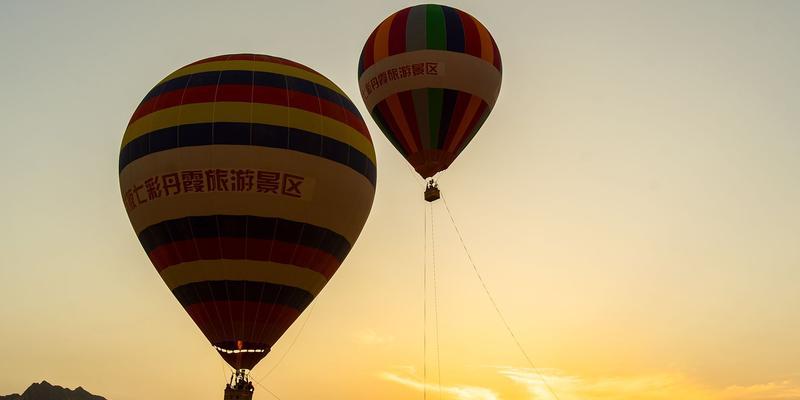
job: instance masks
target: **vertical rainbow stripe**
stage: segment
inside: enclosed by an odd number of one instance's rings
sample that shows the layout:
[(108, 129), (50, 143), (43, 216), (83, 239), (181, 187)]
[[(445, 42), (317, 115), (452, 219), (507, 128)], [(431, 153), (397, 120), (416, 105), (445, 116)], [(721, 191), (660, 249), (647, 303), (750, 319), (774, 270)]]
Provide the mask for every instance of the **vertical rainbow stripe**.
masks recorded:
[[(502, 73), (502, 63), (498, 48), (490, 33), (477, 19), (462, 11), (447, 6), (428, 4), (403, 9), (386, 18), (370, 35), (361, 53), (358, 70), (362, 91), (373, 119), (390, 141), (423, 177), (429, 177), (447, 168), (473, 138), (488, 116), (499, 90), (499, 78)], [(369, 91), (369, 77), (394, 59), (403, 56), (411, 58), (418, 53), (420, 63), (424, 62), (438, 51), (445, 60), (456, 60), (454, 54), (468, 55), (493, 67), (494, 74), (474, 74), (455, 82), (452, 74), (465, 64), (453, 61), (441, 66), (437, 72), (447, 84), (439, 84), (431, 80), (412, 88), (398, 84), (394, 91), (373, 106), (368, 102), (364, 87)], [(487, 95), (470, 89), (478, 81), (488, 79), (491, 86), (496, 80), (496, 89)]]

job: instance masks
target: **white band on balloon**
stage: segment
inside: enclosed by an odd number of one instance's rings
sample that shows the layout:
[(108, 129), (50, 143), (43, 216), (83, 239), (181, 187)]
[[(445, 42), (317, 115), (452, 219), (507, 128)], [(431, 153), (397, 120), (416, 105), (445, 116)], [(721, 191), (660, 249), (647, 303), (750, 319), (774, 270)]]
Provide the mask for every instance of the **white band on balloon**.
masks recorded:
[(499, 93), (502, 74), (495, 66), (484, 60), (469, 54), (440, 50), (419, 50), (386, 57), (371, 66), (360, 76), (359, 83), (361, 94), (367, 108), (371, 111), (374, 106), (392, 94), (405, 91), (424, 88), (442, 88), (462, 91), (478, 96), (492, 108)]

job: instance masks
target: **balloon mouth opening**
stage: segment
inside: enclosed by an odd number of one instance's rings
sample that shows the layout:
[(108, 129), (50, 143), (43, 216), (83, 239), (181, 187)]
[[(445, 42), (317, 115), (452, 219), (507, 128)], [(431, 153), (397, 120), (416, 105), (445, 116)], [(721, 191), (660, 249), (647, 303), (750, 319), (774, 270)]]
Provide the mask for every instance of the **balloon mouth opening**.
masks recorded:
[(431, 178), (438, 173), (447, 169), (454, 160), (455, 156), (442, 150), (434, 149), (426, 149), (411, 155), (407, 158), (418, 174), (425, 179)]
[(238, 349), (228, 349), (213, 345), (213, 346), (218, 352), (228, 354), (254, 353), (266, 353), (268, 350), (261, 348), (248, 349), (244, 348)]
[(270, 349), (265, 347), (265, 345), (260, 343), (249, 343), (241, 341), (237, 341), (232, 343), (228, 342), (212, 344), (213, 347), (224, 360), (232, 367), (237, 370), (250, 370), (262, 359), (267, 355)]

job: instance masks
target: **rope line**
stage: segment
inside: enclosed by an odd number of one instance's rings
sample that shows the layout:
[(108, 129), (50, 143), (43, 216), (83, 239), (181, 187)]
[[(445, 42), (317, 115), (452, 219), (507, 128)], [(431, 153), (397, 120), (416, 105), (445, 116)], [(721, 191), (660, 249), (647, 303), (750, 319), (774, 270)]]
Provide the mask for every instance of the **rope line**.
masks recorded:
[(221, 358), (221, 357), (217, 359), (221, 362), (220, 363), (222, 368), (221, 372), (222, 371), (223, 380), (227, 380), (226, 365), (225, 361)]
[(438, 379), (437, 384), (438, 398), (441, 399), (441, 372), (439, 331), (438, 308), (438, 298), (436, 270), (435, 233), (435, 225), (433, 204), (429, 203), (430, 208), (431, 238), (432, 266), (434, 302), (435, 337), (436, 343), (437, 371)]
[(282, 362), (286, 357), (292, 349), (300, 336), (309, 320), (314, 308), (316, 304), (314, 301), (308, 309), (308, 312), (301, 326), (286, 350), (272, 367), (267, 372), (265, 375), (256, 381), (257, 383), (261, 384), (260, 382), (267, 378)]
[(253, 381), (258, 385), (262, 387), (265, 390), (273, 397), (278, 400), (281, 400), (277, 395), (270, 390), (264, 385), (257, 381)]
[(423, 400), (427, 400), (427, 241), (428, 219), (428, 210), (427, 207), (424, 211), (424, 239), (423, 270)]
[(482, 285), (483, 289), (494, 308), (498, 316), (516, 345), (528, 363), (530, 367), (536, 374), (548, 390), (556, 400), (561, 400), (534, 363), (514, 333), (490, 291), (485, 281), (479, 271), (466, 245), (462, 235), (456, 223), (450, 210), (444, 195), (440, 195), (453, 226), (475, 274)]

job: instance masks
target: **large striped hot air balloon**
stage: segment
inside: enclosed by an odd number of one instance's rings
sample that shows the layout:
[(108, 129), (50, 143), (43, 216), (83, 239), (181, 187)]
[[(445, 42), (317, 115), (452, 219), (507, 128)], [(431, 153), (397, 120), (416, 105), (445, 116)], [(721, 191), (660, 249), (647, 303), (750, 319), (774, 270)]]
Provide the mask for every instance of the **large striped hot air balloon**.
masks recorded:
[(472, 139), (486, 119), (495, 103), (500, 89), (502, 70), (501, 60), (497, 45), (487, 29), (471, 15), (451, 7), (429, 4), (406, 8), (389, 16), (370, 34), (359, 59), (358, 74), (361, 94), (367, 108), (377, 124), (394, 146), (424, 179), (448, 168)]
[(122, 142), (119, 163), (120, 184), (124, 203), (136, 235), (165, 283), (224, 360), (239, 371), (253, 368), (328, 282), (355, 243), (372, 207), (376, 180), (375, 153), (368, 130), (357, 109), (339, 87), (309, 67), (281, 58), (246, 53), (208, 58), (178, 69), (155, 86), (144, 98), (131, 118)]

